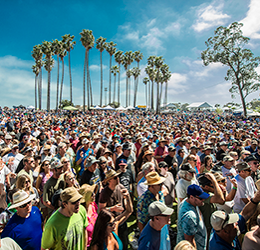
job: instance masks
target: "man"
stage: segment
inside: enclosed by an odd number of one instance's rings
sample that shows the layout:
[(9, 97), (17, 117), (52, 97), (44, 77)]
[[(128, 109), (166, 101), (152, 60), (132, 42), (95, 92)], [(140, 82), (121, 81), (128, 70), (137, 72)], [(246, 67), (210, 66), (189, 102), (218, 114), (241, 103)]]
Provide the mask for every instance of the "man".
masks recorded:
[(66, 143), (62, 142), (63, 143), (59, 143), (57, 149), (58, 152), (54, 157), (60, 160), (62, 159), (60, 158), (66, 157), (69, 161), (70, 159), (71, 158), (67, 155), (66, 150), (67, 152), (67, 147)]
[[(123, 196), (122, 191), (126, 189), (124, 187), (123, 185), (119, 183), (119, 179), (118, 176), (121, 172), (117, 172), (112, 169), (108, 171), (107, 170), (106, 176), (103, 184), (107, 184), (101, 192), (100, 194), (99, 201), (99, 208), (100, 210), (105, 209), (114, 214), (114, 216), (117, 216), (122, 213), (124, 204), (123, 203)], [(119, 232), (119, 237), (122, 241), (124, 250), (127, 249), (128, 245), (128, 234), (127, 225), (125, 221), (124, 223), (120, 225), (118, 232)]]
[(142, 195), (138, 201), (137, 206), (137, 212), (138, 226), (141, 232), (149, 220), (148, 209), (149, 205), (154, 201), (158, 200), (164, 203), (164, 197), (162, 192), (161, 191), (162, 186), (165, 179), (164, 177), (160, 177), (157, 172), (151, 172), (146, 175), (146, 180), (144, 184), (148, 185), (148, 190), (144, 193)]
[(20, 142), (18, 146), (19, 146), (19, 152), (22, 152), (26, 146), (27, 147), (29, 144), (29, 137), (26, 135), (25, 135), (22, 137), (22, 141)]
[(63, 173), (63, 166), (59, 160), (57, 159), (51, 162), (51, 168), (53, 172), (53, 174), (51, 178), (45, 183), (43, 191), (43, 203), (48, 209), (49, 213), (51, 213), (54, 209), (54, 208), (51, 203), (53, 194), (59, 189), (64, 189), (65, 187), (65, 182), (63, 176), (60, 175)]
[(183, 159), (184, 158), (188, 155), (188, 151), (186, 147), (185, 148), (185, 144), (187, 140), (184, 138), (180, 138), (177, 143), (176, 150), (177, 157), (179, 154), (179, 150), (182, 149), (183, 149), (184, 155)]
[(156, 148), (154, 153), (154, 157), (157, 161), (159, 163), (162, 161), (164, 161), (164, 159), (168, 154), (168, 149), (166, 145), (165, 147), (165, 143), (168, 142), (164, 139), (160, 139), (158, 147)]
[(12, 139), (13, 139), (11, 135), (10, 134), (6, 134), (4, 138), (4, 143), (1, 145), (2, 149), (8, 148), (12, 148)]
[(258, 144), (259, 143), (255, 140), (252, 140), (251, 145), (250, 146), (246, 146), (245, 149), (246, 150), (252, 153), (257, 153), (258, 146), (257, 148)]
[[(25, 157), (33, 157), (33, 149), (30, 147), (26, 147), (23, 152), (22, 154), (25, 156), (21, 158), (23, 159)], [(23, 160), (20, 160), (20, 161), (15, 172), (15, 173), (19, 173), (24, 167), (24, 163)], [(19, 154), (20, 156), (20, 153)]]
[(17, 177), (19, 177), (19, 176), (24, 174), (28, 176), (29, 177), (31, 181), (31, 185), (33, 185), (33, 173), (32, 169), (34, 169), (35, 163), (34, 158), (30, 156), (29, 157), (25, 157), (23, 158), (24, 168), (18, 173)]
[(148, 210), (150, 218), (151, 218), (143, 230), (138, 241), (138, 249), (141, 250), (150, 249), (163, 250), (167, 250), (171, 249), (170, 239), (168, 230), (168, 226), (171, 214), (172, 214), (174, 210), (168, 207), (164, 204), (163, 203), (158, 201), (154, 201), (154, 202), (150, 204)]
[(175, 180), (177, 173), (178, 161), (176, 155), (176, 148), (174, 146), (170, 146), (168, 149), (168, 154), (164, 159), (164, 161), (168, 164), (169, 168), (169, 170), (173, 175)]
[(133, 189), (133, 185), (134, 181), (133, 180), (131, 171), (128, 168), (127, 170), (127, 165), (128, 165), (126, 160), (122, 158), (119, 164), (120, 170), (121, 172), (119, 176), (118, 175), (120, 183), (128, 190), (129, 194), (132, 194)]
[(236, 166), (238, 173), (235, 178), (237, 182), (237, 190), (236, 195), (234, 199), (234, 205), (233, 209), (235, 213), (240, 213), (244, 207), (250, 200), (250, 199), (254, 197), (254, 193), (256, 192), (256, 188), (253, 180), (250, 175), (251, 173), (250, 166), (245, 162), (241, 162), (243, 163), (238, 163)]
[(97, 182), (99, 178), (98, 173), (96, 170), (97, 168), (97, 163), (99, 162), (94, 156), (90, 155), (86, 162), (86, 169), (83, 173), (81, 177), (80, 184), (80, 185), (87, 184), (91, 185), (96, 184), (96, 180)]
[(209, 250), (221, 250), (219, 249), (242, 250), (237, 236), (238, 232), (245, 233), (247, 228), (246, 225), (246, 221), (253, 215), (257, 208), (257, 206), (260, 201), (260, 191), (257, 191), (253, 198), (249, 201), (240, 214), (226, 214), (225, 212), (219, 211), (214, 212), (211, 217), (211, 223), (214, 230), (213, 231), (210, 238)]
[(259, 165), (259, 161), (258, 160), (255, 156), (256, 155), (251, 155), (247, 156), (245, 159), (244, 158), (245, 162), (247, 162), (251, 169), (251, 176), (254, 182), (258, 181), (260, 178), (260, 170), (258, 169)]
[(210, 155), (212, 158), (213, 162), (215, 162), (215, 158), (213, 154), (212, 153), (213, 148), (210, 146), (208, 145), (204, 147), (204, 152), (200, 157), (201, 164), (202, 163), (204, 163), (204, 160), (207, 155)]
[(199, 209), (199, 207), (204, 205), (204, 200), (210, 196), (205, 192), (196, 184), (193, 184), (188, 187), (187, 192), (187, 198), (181, 203), (178, 214), (177, 237), (177, 243), (183, 240), (187, 240), (198, 250), (205, 250), (206, 248), (207, 237), (207, 233), (202, 214)]
[(188, 163), (182, 165), (178, 174), (180, 178), (177, 183), (176, 186), (176, 193), (178, 201), (178, 206), (187, 196), (187, 189), (189, 185), (194, 184), (198, 184), (198, 183), (195, 177), (195, 169)]
[(223, 160), (221, 158), (221, 154), (223, 154), (227, 153), (228, 145), (228, 143), (224, 141), (220, 142), (219, 145), (220, 149), (217, 151), (216, 156), (217, 161)]
[(128, 169), (132, 170), (131, 169), (131, 163), (135, 162), (134, 161), (133, 158), (131, 154), (132, 146), (129, 142), (125, 142), (127, 143), (124, 143), (122, 149), (123, 153), (118, 157), (116, 161), (115, 168), (117, 171), (119, 168), (119, 161), (120, 163), (121, 159), (123, 159), (127, 160), (128, 165)]
[(77, 149), (77, 145), (79, 141), (78, 137), (77, 136), (77, 132), (74, 130), (72, 130), (71, 134), (71, 138), (69, 138), (70, 144), (71, 142), (71, 147), (73, 150), (76, 155)]
[(88, 238), (87, 233), (86, 227), (88, 226), (88, 221), (87, 217), (86, 210), (80, 203), (82, 197), (74, 187), (68, 187), (62, 191), (60, 196), (62, 204), (60, 208), (50, 217), (45, 226), (42, 238), (41, 246), (41, 250), (49, 249), (60, 250), (58, 249), (74, 250), (78, 250), (87, 249)]
[(232, 188), (232, 184), (229, 179), (230, 177), (231, 179), (237, 175), (235, 168), (233, 167), (235, 162), (234, 158), (230, 156), (226, 156), (223, 158), (223, 162), (224, 164), (221, 168), (221, 169), (223, 176), (227, 178), (227, 184), (226, 189), (228, 193), (230, 192)]
[(24, 157), (22, 154), (18, 153), (18, 145), (13, 145), (11, 149), (11, 152), (7, 154), (2, 158), (4, 162), (5, 163), (6, 163), (11, 171), (11, 172), (15, 173), (15, 172), (17, 168), (19, 163)]
[(191, 145), (190, 151), (190, 155), (194, 155), (196, 158), (196, 167), (200, 173), (200, 171), (201, 163), (200, 158), (197, 154), (199, 150), (199, 149), (198, 147), (193, 145), (192, 147)]
[(258, 250), (260, 245), (260, 215), (258, 215), (257, 220), (258, 227), (257, 225), (253, 230), (246, 233), (243, 240), (242, 249), (245, 250)]
[(11, 218), (4, 229), (1, 236), (2, 238), (9, 237), (16, 241), (23, 250), (27, 250), (40, 249), (42, 233), (42, 226), (43, 218), (39, 209), (35, 206), (32, 207), (32, 201), (35, 197), (35, 194), (31, 195), (27, 194), (27, 192), (20, 190), (13, 194), (13, 204), (8, 208), (11, 209), (16, 208), (17, 211)]

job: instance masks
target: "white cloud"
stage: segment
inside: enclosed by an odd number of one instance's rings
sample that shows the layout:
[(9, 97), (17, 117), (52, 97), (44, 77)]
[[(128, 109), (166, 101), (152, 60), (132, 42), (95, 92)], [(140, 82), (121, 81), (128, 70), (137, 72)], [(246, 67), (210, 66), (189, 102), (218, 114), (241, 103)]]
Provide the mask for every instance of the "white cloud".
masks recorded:
[(18, 58), (14, 56), (8, 55), (7, 56), (1, 57), (0, 60), (0, 67), (8, 67), (15, 68), (19, 67), (20, 68), (24, 68), (31, 67), (33, 65), (34, 61), (25, 61)]
[(192, 25), (193, 29), (198, 32), (201, 32), (212, 27), (223, 25), (230, 16), (226, 14), (223, 13), (223, 9), (224, 5), (221, 3), (217, 5), (217, 4), (218, 3), (214, 2), (213, 3), (207, 6), (205, 6), (205, 4), (200, 5), (197, 10), (197, 19), (194, 25)]
[[(100, 69), (100, 65), (90, 65), (89, 68), (90, 70), (95, 71), (99, 71)], [(107, 68), (107, 66), (103, 64), (102, 68), (103, 70)]]
[(244, 35), (249, 37), (253, 39), (260, 39), (260, 28), (259, 24), (260, 20), (260, 14), (259, 16), (260, 10), (260, 1), (258, 0), (251, 0), (247, 14), (247, 16), (239, 22), (241, 22), (245, 25), (242, 27), (243, 35)]
[(152, 19), (147, 23), (147, 27), (155, 26), (153, 25), (156, 23), (156, 19)]

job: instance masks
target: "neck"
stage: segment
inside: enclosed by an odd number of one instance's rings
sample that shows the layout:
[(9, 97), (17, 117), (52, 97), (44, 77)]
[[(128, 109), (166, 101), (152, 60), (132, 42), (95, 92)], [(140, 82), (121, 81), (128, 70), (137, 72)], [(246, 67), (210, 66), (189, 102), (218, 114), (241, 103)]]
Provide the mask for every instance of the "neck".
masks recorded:
[(115, 190), (116, 185), (109, 183), (108, 187), (112, 190)]
[(216, 232), (216, 233), (219, 237), (225, 241), (230, 244), (233, 242), (234, 238), (232, 239), (229, 238), (231, 237), (224, 237), (226, 236), (221, 233), (223, 232)]
[(59, 208), (59, 212), (66, 217), (71, 217), (73, 214), (73, 212), (69, 212), (66, 208), (61, 208), (63, 207)]
[(163, 228), (164, 224), (163, 226), (159, 226), (152, 220), (151, 219), (149, 223), (151, 227), (157, 231), (159, 231)]

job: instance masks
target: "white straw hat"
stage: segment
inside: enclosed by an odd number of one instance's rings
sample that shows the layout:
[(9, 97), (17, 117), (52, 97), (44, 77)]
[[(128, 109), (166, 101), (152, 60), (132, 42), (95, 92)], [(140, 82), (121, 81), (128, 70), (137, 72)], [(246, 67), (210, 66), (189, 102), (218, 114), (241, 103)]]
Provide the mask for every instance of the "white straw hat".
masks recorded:
[(16, 208), (27, 203), (35, 198), (37, 196), (34, 194), (30, 195), (26, 192), (24, 190), (21, 190), (17, 191), (17, 192), (13, 194), (13, 203), (9, 208), (9, 209)]

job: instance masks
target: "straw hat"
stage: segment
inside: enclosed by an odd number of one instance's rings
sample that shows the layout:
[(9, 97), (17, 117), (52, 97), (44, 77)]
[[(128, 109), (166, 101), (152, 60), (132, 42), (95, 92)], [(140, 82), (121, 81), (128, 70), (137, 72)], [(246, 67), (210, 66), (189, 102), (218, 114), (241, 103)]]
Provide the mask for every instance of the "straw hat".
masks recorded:
[(152, 151), (148, 150), (146, 151), (145, 152), (143, 156), (144, 159), (147, 155), (153, 155), (154, 153)]
[(90, 200), (91, 197), (94, 192), (96, 194), (98, 190), (98, 188), (97, 184), (92, 185), (84, 184), (80, 187), (79, 192), (82, 196), (83, 196), (81, 200), (81, 203), (83, 203)]
[(110, 169), (110, 170), (106, 172), (104, 182), (106, 182), (112, 179), (120, 174), (122, 172), (120, 170), (116, 171), (115, 171), (112, 169)]
[(164, 177), (160, 177), (158, 173), (156, 172), (151, 172), (147, 174), (146, 177), (146, 181), (143, 183), (146, 185), (157, 185), (162, 183), (166, 180), (165, 179)]
[(26, 192), (24, 190), (21, 190), (17, 191), (17, 192), (13, 194), (13, 204), (8, 208), (11, 209), (16, 208), (29, 202), (35, 198), (37, 196), (34, 194), (30, 195)]

